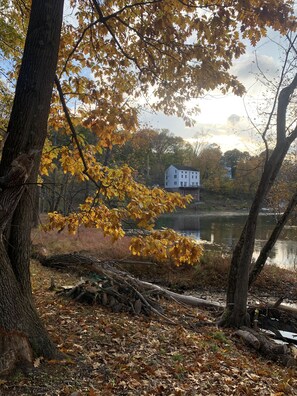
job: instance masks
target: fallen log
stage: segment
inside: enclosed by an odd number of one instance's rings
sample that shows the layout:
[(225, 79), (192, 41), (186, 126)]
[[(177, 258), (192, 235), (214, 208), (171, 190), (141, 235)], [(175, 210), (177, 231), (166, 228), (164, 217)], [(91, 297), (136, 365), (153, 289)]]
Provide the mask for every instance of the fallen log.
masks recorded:
[(247, 327), (243, 327), (234, 333), (237, 336), (245, 342), (249, 346), (256, 350), (262, 355), (266, 358), (275, 361), (279, 362), (284, 365), (288, 367), (293, 367), (297, 366), (297, 362), (293, 355), (289, 346), (284, 343), (280, 344), (276, 342), (261, 332)]
[[(277, 338), (281, 339), (283, 338), (279, 331), (284, 331), (288, 332), (297, 333), (297, 311), (295, 308), (281, 304), (276, 308), (274, 304), (268, 304), (266, 305), (253, 307), (249, 307), (248, 311), (250, 315), (252, 323), (257, 323), (257, 327), (268, 330), (273, 332)], [(297, 337), (296, 342), (297, 344)]]
[[(49, 257), (43, 256), (38, 258), (42, 265), (61, 270), (69, 270), (74, 271), (79, 274), (91, 275), (95, 275), (99, 276), (99, 281), (92, 286), (98, 289), (93, 290), (94, 298), (90, 298), (90, 289), (88, 284), (86, 284), (85, 294), (77, 295), (82, 285), (80, 284), (75, 286), (76, 290), (72, 292), (76, 299), (83, 301), (84, 298), (92, 303), (97, 302), (103, 303), (106, 299), (100, 300), (102, 298), (100, 289), (102, 286), (102, 281), (107, 282), (104, 288), (108, 284), (116, 285), (117, 292), (120, 290), (126, 293), (130, 293), (129, 288), (134, 287), (134, 294), (138, 292), (145, 298), (149, 298), (150, 304), (155, 309), (153, 302), (158, 305), (156, 298), (153, 300), (152, 296), (156, 297), (161, 296), (174, 300), (180, 303), (194, 307), (201, 307), (221, 311), (223, 310), (223, 306), (216, 302), (212, 302), (192, 296), (179, 294), (157, 285), (137, 279), (128, 273), (118, 270), (111, 261), (103, 261), (91, 256), (83, 255), (76, 253), (66, 254), (54, 255)], [(148, 304), (144, 304), (144, 310), (147, 310)], [(100, 294), (100, 299), (98, 294)]]

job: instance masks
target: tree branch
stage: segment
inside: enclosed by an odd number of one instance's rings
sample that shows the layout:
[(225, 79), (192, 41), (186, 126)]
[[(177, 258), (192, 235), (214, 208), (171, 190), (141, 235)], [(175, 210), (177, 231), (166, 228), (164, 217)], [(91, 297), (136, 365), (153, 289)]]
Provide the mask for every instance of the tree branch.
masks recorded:
[(272, 249), (277, 241), (279, 236), (287, 222), (291, 213), (292, 213), (295, 208), (297, 204), (297, 192), (295, 192), (292, 197), (285, 211), (277, 223), (272, 232), (269, 238), (261, 250), (259, 255), (249, 276), (249, 286), (250, 288), (261, 272)]
[(101, 9), (99, 4), (98, 4), (97, 0), (91, 0), (91, 2), (94, 6), (100, 17), (102, 22), (105, 22), (112, 18), (113, 18), (125, 11), (125, 10), (133, 8), (140, 6), (143, 6), (150, 5), (162, 2), (164, 0), (156, 0), (140, 2), (137, 2), (133, 4), (129, 4), (111, 14), (107, 16), (104, 16)]
[(72, 50), (69, 54), (62, 69), (62, 70), (59, 75), (59, 77), (60, 79), (62, 75), (66, 70), (67, 66), (70, 59), (77, 49), (79, 45), (83, 39), (86, 32), (94, 26), (101, 21), (100, 17), (99, 19), (97, 19), (93, 22), (88, 25), (83, 31), (81, 35), (74, 46)]
[(286, 118), (287, 108), (290, 102), (291, 95), (292, 95), (297, 86), (297, 73), (294, 78), (290, 84), (286, 87), (282, 89), (279, 95), (278, 101), (277, 118), (277, 145), (281, 145), (285, 140), (286, 136)]
[(71, 133), (75, 142), (77, 146), (78, 151), (84, 167), (83, 173), (95, 184), (98, 189), (100, 189), (101, 185), (89, 174), (88, 169), (88, 165), (85, 159), (83, 151), (81, 147), (73, 124), (70, 115), (69, 111), (67, 107), (62, 88), (59, 80), (57, 76), (55, 76), (55, 82), (59, 95), (59, 96), (67, 122), (71, 131)]

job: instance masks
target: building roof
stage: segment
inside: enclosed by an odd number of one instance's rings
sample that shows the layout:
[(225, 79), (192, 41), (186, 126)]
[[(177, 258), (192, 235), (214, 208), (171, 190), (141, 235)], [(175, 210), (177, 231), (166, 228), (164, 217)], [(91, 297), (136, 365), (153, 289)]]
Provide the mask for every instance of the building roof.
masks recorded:
[(186, 166), (172, 165), (173, 166), (178, 170), (194, 171), (200, 172), (199, 171), (199, 170), (193, 167)]

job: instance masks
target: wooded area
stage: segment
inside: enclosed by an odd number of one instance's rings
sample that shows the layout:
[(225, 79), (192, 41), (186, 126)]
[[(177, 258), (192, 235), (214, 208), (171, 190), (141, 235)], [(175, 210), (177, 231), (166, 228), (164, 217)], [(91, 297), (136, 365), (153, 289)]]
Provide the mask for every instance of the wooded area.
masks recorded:
[[(225, 327), (251, 326), (250, 314), (247, 310), (248, 289), (263, 267), (268, 253), (296, 205), (296, 192), (286, 197), (288, 206), (255, 264), (252, 262), (258, 213), (272, 192), (276, 195), (283, 180), (279, 177), (293, 164), (285, 159), (297, 136), (293, 98), (297, 84), (295, 68), (295, 20), (292, 2), (241, 0), (216, 4), (160, 0), (127, 3), (121, 1), (73, 0), (66, 6), (72, 11), (63, 18), (63, 1), (5, 0), (0, 7), (0, 54), (5, 63), (0, 72), (6, 77), (0, 80), (2, 151), (0, 167), (1, 186), (0, 201), (1, 258), (0, 309), (0, 337), (2, 349), (2, 375), (11, 372), (20, 364), (32, 364), (34, 358), (56, 359), (62, 356), (49, 336), (36, 310), (32, 293), (30, 269), (32, 224), (37, 204), (37, 185), (52, 193), (42, 197), (48, 201), (49, 221), (46, 230), (67, 228), (70, 233), (75, 233), (83, 226), (101, 229), (105, 235), (117, 240), (125, 235), (125, 223), (144, 231), (131, 239), (130, 250), (134, 256), (149, 256), (159, 263), (171, 261), (177, 265), (195, 265), (201, 258), (203, 250), (200, 244), (169, 229), (154, 231), (156, 219), (161, 215), (187, 205), (192, 197), (167, 192), (156, 185), (165, 165), (174, 159), (200, 168), (206, 187), (216, 191), (250, 195), (252, 202), (248, 219), (233, 253), (230, 270), (226, 305), (219, 324)], [(218, 147), (205, 147), (199, 152), (166, 131), (139, 130), (139, 102), (153, 94), (155, 100), (149, 105), (155, 110), (182, 117), (189, 126), (193, 120), (187, 110), (187, 100), (197, 98), (214, 89), (241, 95), (246, 91), (230, 70), (233, 61), (245, 52), (244, 39), (255, 45), (270, 27), (287, 37), (284, 62), (274, 94), (272, 108), (265, 127), (260, 132), (266, 151), (256, 157), (235, 150), (222, 156)], [(147, 310), (158, 311), (152, 301), (135, 288), (135, 280), (130, 279), (130, 286), (138, 297), (131, 302), (134, 315)], [(125, 276), (114, 272), (108, 282), (124, 282)], [(223, 177), (224, 166), (231, 166), (233, 182)], [(79, 287), (69, 292), (82, 297), (90, 291)], [(253, 182), (246, 177), (244, 184), (238, 182), (246, 172)], [(75, 201), (74, 194), (84, 196), (81, 202)]]

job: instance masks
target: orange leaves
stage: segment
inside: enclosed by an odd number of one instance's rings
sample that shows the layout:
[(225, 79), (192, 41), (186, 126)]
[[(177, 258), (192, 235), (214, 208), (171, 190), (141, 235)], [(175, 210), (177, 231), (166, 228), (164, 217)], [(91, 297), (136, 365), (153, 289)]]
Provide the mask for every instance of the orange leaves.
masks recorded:
[(83, 173), (84, 168), (81, 157), (80, 156), (78, 150), (71, 150), (67, 147), (66, 146), (61, 149), (60, 163), (64, 172), (65, 173), (69, 173), (73, 175), (77, 175), (82, 181), (85, 177)]
[[(84, 119), (84, 125), (91, 128), (93, 132), (99, 139), (98, 147), (106, 147), (111, 148), (116, 145), (123, 145), (129, 138), (134, 131), (138, 124), (137, 113), (135, 109), (125, 108), (118, 108), (124, 99), (121, 94), (113, 94), (113, 95), (105, 105), (105, 106), (100, 105), (96, 110), (89, 111)], [(111, 102), (113, 106), (109, 106)]]
[(155, 219), (160, 215), (167, 212), (173, 212), (178, 207), (185, 207), (192, 199), (191, 195), (183, 196), (177, 193), (169, 193), (164, 191), (163, 189), (157, 188), (150, 189), (138, 183), (134, 182), (134, 186), (129, 194), (131, 200), (127, 206), (129, 212), (132, 219), (136, 221), (139, 227), (142, 227), (147, 229), (151, 229)]
[(103, 231), (104, 235), (112, 236), (114, 240), (124, 236), (124, 232), (121, 225), (121, 211), (114, 209), (109, 209), (104, 205), (96, 207), (90, 207), (89, 204), (83, 204), (80, 212), (71, 214), (67, 216), (64, 216), (55, 212), (48, 214), (49, 218), (49, 223), (43, 227), (48, 231), (54, 229), (62, 230), (66, 226), (70, 234), (75, 234), (81, 224), (87, 227), (99, 228)]
[[(74, 98), (78, 101), (82, 119), (88, 119), (92, 112), (92, 124), (96, 120), (96, 133), (104, 131), (112, 126), (113, 132), (134, 130), (137, 123), (137, 105), (134, 97), (150, 95), (153, 87), (155, 98), (152, 105), (159, 111), (163, 110), (170, 114), (179, 114), (191, 123), (185, 105), (189, 98), (201, 96), (205, 90), (214, 89), (219, 86), (226, 90), (231, 89), (237, 94), (243, 93), (239, 83), (229, 72), (233, 59), (244, 52), (244, 46), (238, 33), (240, 26), (244, 36), (254, 44), (265, 34), (267, 27), (272, 27), (283, 32), (292, 27), (292, 2), (257, 0), (240, 0), (211, 4), (201, 0), (192, 4), (178, 1), (135, 2), (125, 9), (127, 3), (120, 0), (100, 3), (100, 10), (107, 19), (106, 21), (95, 21), (98, 16), (87, 1), (77, 0), (74, 7), (75, 23), (65, 21), (63, 34), (61, 38), (59, 71), (65, 76), (65, 90), (70, 98)], [(104, 142), (105, 148), (117, 143), (112, 138)], [(119, 14), (110, 18), (115, 12)]]

